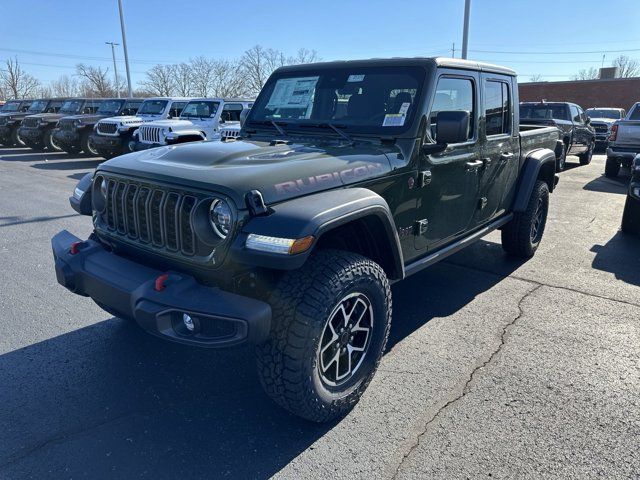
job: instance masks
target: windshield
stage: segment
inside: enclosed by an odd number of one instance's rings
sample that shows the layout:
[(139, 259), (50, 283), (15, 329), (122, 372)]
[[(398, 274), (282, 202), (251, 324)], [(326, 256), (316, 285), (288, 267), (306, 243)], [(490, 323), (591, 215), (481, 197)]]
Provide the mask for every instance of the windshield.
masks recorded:
[(587, 109), (585, 113), (591, 118), (599, 118), (618, 119), (622, 118), (621, 110), (611, 109)]
[(162, 113), (167, 105), (168, 101), (164, 100), (147, 100), (142, 103), (142, 105), (138, 111), (138, 115), (158, 115)]
[(120, 110), (125, 100), (104, 100), (100, 105), (97, 111), (97, 114), (104, 115), (113, 115), (117, 114)]
[(520, 119), (553, 119), (568, 120), (567, 113), (567, 109), (565, 105), (556, 105), (540, 104), (532, 105), (524, 104), (520, 106)]
[(4, 106), (2, 110), (3, 113), (10, 112), (14, 112), (18, 111), (21, 102), (7, 102)]
[(64, 103), (59, 111), (59, 113), (65, 113), (63, 114), (72, 113), (70, 114), (76, 113), (81, 109), (84, 102), (84, 100), (71, 100), (64, 102)]
[(46, 100), (35, 100), (30, 106), (27, 112), (30, 113), (39, 113), (45, 110), (46, 107), (48, 103)]
[(401, 133), (411, 124), (425, 74), (421, 67), (387, 66), (369, 67), (323, 68), (301, 72), (288, 72), (272, 76), (264, 88), (248, 116), (247, 124), (261, 124), (268, 125), (275, 122), (288, 132), (297, 127), (310, 126), (326, 127), (331, 125), (354, 132), (381, 134)]
[(205, 101), (193, 101), (195, 102), (190, 102), (186, 105), (181, 114), (180, 117), (185, 118), (206, 118), (213, 117), (216, 113), (219, 106), (219, 102)]

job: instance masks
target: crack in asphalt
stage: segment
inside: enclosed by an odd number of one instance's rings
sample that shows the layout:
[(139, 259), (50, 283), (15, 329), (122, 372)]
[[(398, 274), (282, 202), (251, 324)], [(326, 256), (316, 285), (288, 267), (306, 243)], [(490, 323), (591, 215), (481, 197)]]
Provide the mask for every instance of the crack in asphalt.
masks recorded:
[(488, 359), (473, 369), (464, 385), (459, 395), (448, 401), (437, 410), (425, 424), (421, 432), (417, 435), (413, 443), (397, 465), (391, 478), (396, 479), (404, 463), (420, 444), (420, 439), (426, 434), (430, 427), (443, 411), (466, 396), (471, 390), (471, 385), (477, 373), (491, 363), (504, 347), (509, 329), (524, 315), (524, 311), (522, 307), (523, 302), (541, 288), (547, 285), (537, 284), (536, 286), (524, 294), (517, 303), (518, 314), (509, 322), (503, 327), (500, 338), (500, 342), (496, 349), (492, 352)]

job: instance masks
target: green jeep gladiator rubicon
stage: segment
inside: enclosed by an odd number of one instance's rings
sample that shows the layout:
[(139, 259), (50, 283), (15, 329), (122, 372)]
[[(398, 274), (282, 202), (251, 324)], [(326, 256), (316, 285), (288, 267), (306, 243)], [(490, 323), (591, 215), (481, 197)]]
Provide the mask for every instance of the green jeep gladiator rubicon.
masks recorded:
[(84, 241), (64, 230), (51, 239), (58, 282), (76, 294), (90, 297), (113, 316), (134, 320), (146, 331), (175, 342), (204, 347), (219, 347), (250, 343), (256, 345), (258, 370), (265, 390), (279, 405), (308, 420), (327, 421), (345, 414), (354, 406), (373, 377), (385, 349), (392, 315), (391, 284), (423, 269), (498, 228), (507, 253), (524, 258), (533, 256), (543, 236), (551, 192), (557, 183), (555, 167), (559, 133), (556, 127), (519, 127), (516, 73), (503, 67), (455, 59), (423, 58), (335, 62), (283, 67), (272, 73), (243, 125), (240, 140), (170, 146), (124, 155), (101, 164), (94, 173), (82, 178), (69, 201), (77, 212), (91, 216), (95, 232)]

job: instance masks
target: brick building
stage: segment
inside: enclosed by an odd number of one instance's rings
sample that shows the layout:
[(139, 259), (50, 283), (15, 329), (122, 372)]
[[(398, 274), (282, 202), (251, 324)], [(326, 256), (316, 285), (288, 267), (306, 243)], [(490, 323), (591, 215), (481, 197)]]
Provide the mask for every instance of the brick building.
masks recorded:
[(628, 111), (631, 106), (640, 100), (640, 76), (631, 78), (625, 78), (603, 79), (575, 81), (520, 83), (519, 88), (520, 101), (539, 101), (543, 99), (550, 101), (565, 101), (575, 103), (586, 109), (592, 107), (610, 107), (623, 108)]

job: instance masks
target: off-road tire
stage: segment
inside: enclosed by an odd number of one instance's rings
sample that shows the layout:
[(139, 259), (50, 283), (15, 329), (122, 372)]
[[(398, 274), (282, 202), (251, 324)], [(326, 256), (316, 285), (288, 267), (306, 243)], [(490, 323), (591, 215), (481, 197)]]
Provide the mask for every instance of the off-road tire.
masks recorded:
[(605, 164), (605, 176), (611, 178), (615, 178), (618, 176), (621, 166), (620, 162), (616, 160), (612, 159), (608, 157)]
[(10, 144), (7, 146), (14, 147), (23, 147), (26, 145), (25, 144), (20, 137), (18, 131), (19, 129), (16, 127), (11, 130), (10, 140)]
[(595, 142), (591, 141), (587, 150), (587, 151), (580, 154), (578, 156), (580, 163), (580, 165), (586, 165), (590, 164), (592, 159), (593, 153), (595, 146)]
[(640, 201), (628, 195), (627, 195), (624, 209), (622, 219), (621, 229), (624, 233), (638, 235), (640, 234)]
[[(525, 211), (514, 213), (514, 218), (502, 228), (501, 234), (502, 246), (505, 251), (512, 255), (523, 258), (529, 258), (533, 256), (539, 245), (543, 235), (546, 224), (549, 202), (549, 186), (543, 181), (537, 181), (535, 184)], [(534, 234), (534, 227), (537, 221), (539, 221), (535, 235)], [(540, 207), (542, 209), (540, 218), (538, 215)]]
[(59, 152), (63, 150), (55, 141), (53, 138), (53, 129), (49, 128), (44, 134), (43, 139), (44, 148), (50, 152)]
[(91, 137), (91, 131), (86, 131), (81, 134), (80, 143), (80, 147), (84, 154), (92, 156), (98, 156), (99, 154), (92, 142)]
[[(301, 269), (288, 272), (282, 277), (268, 299), (273, 313), (272, 325), (269, 339), (257, 347), (257, 366), (261, 382), (266, 393), (278, 404), (296, 415), (315, 422), (326, 422), (340, 417), (349, 412), (358, 401), (374, 375), (386, 345), (390, 328), (392, 307), (390, 286), (383, 269), (376, 263), (358, 254), (337, 250), (322, 250), (310, 257)], [(332, 313), (344, 298), (357, 292), (367, 296), (371, 306), (373, 319), (368, 348), (360, 365), (345, 384), (334, 386), (327, 385), (319, 371), (319, 347), (323, 339), (323, 333)]]

